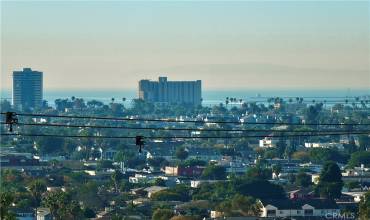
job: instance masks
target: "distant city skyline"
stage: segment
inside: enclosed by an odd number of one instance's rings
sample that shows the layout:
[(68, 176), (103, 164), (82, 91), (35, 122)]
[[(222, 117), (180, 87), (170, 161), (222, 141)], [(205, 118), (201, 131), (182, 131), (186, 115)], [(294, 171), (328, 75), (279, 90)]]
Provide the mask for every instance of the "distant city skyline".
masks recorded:
[(296, 2), (292, 1), (204, 2), (105, 2), (91, 1), (87, 2), (17, 1), (1, 1), (1, 29), (2, 33), (1, 68), (1, 89), (12, 89), (12, 72), (27, 67), (44, 72), (44, 89), (135, 89), (140, 79), (156, 79), (163, 74), (174, 80), (202, 80), (203, 90), (272, 88), (291, 89), (333, 89), (342, 88), (361, 89), (370, 87), (369, 47), (370, 22), (368, 1), (343, 2), (319, 1)]

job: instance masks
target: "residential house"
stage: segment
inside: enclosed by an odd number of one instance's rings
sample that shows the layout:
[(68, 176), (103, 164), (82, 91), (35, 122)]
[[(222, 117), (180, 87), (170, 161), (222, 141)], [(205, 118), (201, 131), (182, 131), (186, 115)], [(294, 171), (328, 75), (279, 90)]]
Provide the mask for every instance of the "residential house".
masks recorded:
[(114, 158), (118, 151), (113, 149), (109, 149), (105, 150), (100, 149), (101, 155), (101, 159), (104, 160), (114, 160)]
[(34, 158), (31, 154), (25, 153), (3, 153), (1, 154), (0, 155), (0, 168), (3, 169), (13, 169), (22, 171), (29, 170), (42, 170), (42, 165), (39, 160)]
[(175, 176), (194, 177), (200, 177), (204, 169), (204, 167), (194, 166), (190, 167), (186, 167), (174, 166), (176, 167), (170, 166), (166, 166), (165, 169), (165, 174), (171, 176)]
[(270, 200), (261, 200), (260, 203), (262, 207), (261, 217), (278, 217), (282, 218), (289, 217), (297, 217), (301, 216), (306, 217), (322, 217), (331, 216), (335, 215), (336, 216), (340, 214), (340, 210), (338, 206), (334, 200), (322, 199), (308, 199), (300, 200), (278, 199), (272, 199)]
[(152, 186), (150, 187), (145, 187), (147, 188), (142, 187), (133, 189), (131, 189), (131, 194), (141, 196), (141, 197), (145, 196), (149, 198), (151, 198), (154, 193), (167, 189), (169, 188), (167, 187), (156, 186)]
[(38, 208), (37, 207), (36, 214), (36, 219), (39, 220), (52, 220), (53, 218), (51, 212), (49, 208), (45, 208), (42, 207)]
[(149, 198), (151, 198), (153, 194), (159, 192), (163, 190), (168, 189), (168, 187), (154, 186), (152, 186), (150, 187), (145, 188), (142, 190), (146, 191), (148, 199)]
[(309, 199), (314, 198), (314, 192), (311, 190), (306, 188), (302, 188), (300, 189), (299, 189), (288, 192), (289, 199)]
[(359, 203), (364, 196), (364, 195), (366, 192), (367, 191), (362, 191), (360, 192), (343, 192), (344, 195), (347, 195), (352, 197), (354, 202)]
[(35, 214), (33, 209), (31, 208), (11, 208), (11, 212), (15, 214), (15, 218), (18, 220), (34, 220), (35, 218)]
[(329, 143), (323, 142), (313, 143), (309, 142), (311, 143), (306, 143), (303, 145), (307, 148), (333, 148), (344, 149), (343, 144), (344, 143), (337, 143), (327, 142)]
[(210, 184), (218, 182), (222, 182), (226, 180), (191, 180), (190, 182), (190, 186), (193, 188), (198, 188), (202, 185), (207, 183)]
[(265, 137), (264, 139), (260, 140), (259, 141), (259, 147), (266, 148), (271, 148), (276, 147), (276, 145), (278, 142), (278, 140), (276, 139)]
[(195, 159), (207, 161), (213, 160), (217, 161), (222, 159), (222, 156), (218, 150), (214, 148), (206, 147), (187, 147), (186, 149), (188, 152), (188, 159)]

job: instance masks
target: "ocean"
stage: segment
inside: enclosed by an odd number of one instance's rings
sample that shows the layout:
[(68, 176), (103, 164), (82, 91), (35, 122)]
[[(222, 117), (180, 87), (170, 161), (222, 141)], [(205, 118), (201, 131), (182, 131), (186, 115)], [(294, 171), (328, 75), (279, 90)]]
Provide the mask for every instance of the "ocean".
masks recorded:
[[(226, 97), (236, 98), (237, 100), (241, 99), (248, 102), (252, 101), (266, 103), (267, 98), (272, 97), (280, 97), (286, 99), (292, 98), (295, 103), (295, 97), (304, 97), (304, 102), (311, 103), (313, 99), (317, 102), (326, 100), (328, 104), (333, 103), (343, 103), (347, 98), (351, 104), (355, 97), (361, 97), (370, 100), (370, 89), (358, 89), (354, 90), (344, 89), (330, 89), (332, 90), (314, 89), (309, 90), (291, 89), (282, 90), (274, 89), (255, 89), (251, 90), (206, 90), (202, 91), (203, 101), (203, 106), (210, 106), (217, 105), (225, 102)], [(63, 90), (60, 89), (56, 90), (44, 90), (44, 99), (48, 101), (49, 104), (53, 106), (55, 99), (62, 98), (62, 99), (74, 97), (78, 98), (82, 98), (86, 101), (95, 100), (101, 101), (104, 103), (110, 103), (112, 98), (114, 98), (115, 102), (122, 103), (122, 98), (126, 98), (125, 105), (130, 105), (130, 101), (135, 98), (137, 98), (137, 90)], [(11, 91), (7, 90), (1, 90), (1, 98), (11, 101)]]

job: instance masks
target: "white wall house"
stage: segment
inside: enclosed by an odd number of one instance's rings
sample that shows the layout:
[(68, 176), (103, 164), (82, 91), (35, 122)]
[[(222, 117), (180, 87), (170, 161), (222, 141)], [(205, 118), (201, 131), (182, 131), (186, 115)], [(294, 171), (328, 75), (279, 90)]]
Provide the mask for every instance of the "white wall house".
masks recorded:
[(265, 137), (267, 138), (265, 138), (261, 140), (259, 140), (259, 147), (268, 148), (276, 147), (276, 142), (277, 144), (278, 140), (269, 138)]
[(344, 149), (343, 144), (341, 143), (326, 143), (322, 142), (324, 143), (318, 142), (320, 143), (305, 143), (305, 147), (308, 148), (333, 148)]
[(282, 200), (261, 201), (262, 208), (261, 217), (295, 217), (302, 216), (306, 217), (311, 216), (320, 217), (331, 216), (335, 215), (335, 216), (340, 214), (340, 210), (334, 201), (323, 199), (318, 199), (296, 200), (291, 200), (286, 199)]

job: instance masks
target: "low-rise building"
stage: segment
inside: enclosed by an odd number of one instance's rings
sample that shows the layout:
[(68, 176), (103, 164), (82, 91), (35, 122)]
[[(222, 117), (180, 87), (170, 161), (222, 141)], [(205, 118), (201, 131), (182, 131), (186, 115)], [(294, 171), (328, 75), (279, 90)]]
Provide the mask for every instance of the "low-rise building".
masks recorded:
[(187, 147), (186, 149), (188, 152), (188, 159), (195, 159), (207, 161), (213, 160), (217, 161), (222, 159), (222, 156), (218, 150), (214, 148), (204, 147)]
[(210, 184), (223, 181), (225, 180), (191, 180), (190, 182), (190, 186), (193, 188), (198, 188), (203, 184), (209, 183)]
[(22, 171), (29, 170), (41, 170), (43, 167), (39, 160), (34, 158), (31, 154), (25, 153), (13, 153), (7, 154), (9, 153), (5, 153), (0, 155), (0, 168), (3, 169), (13, 169)]
[(168, 187), (155, 186), (151, 186), (151, 187), (144, 188), (144, 191), (148, 192), (147, 193), (147, 197), (150, 198), (151, 198), (153, 194), (159, 192), (163, 190), (168, 189)]
[(338, 206), (334, 200), (322, 199), (315, 199), (297, 200), (281, 199), (276, 200), (270, 200), (260, 201), (262, 208), (261, 217), (278, 217), (282, 218), (287, 217), (318, 217), (337, 216), (340, 214), (340, 210)]
[(36, 214), (36, 219), (39, 220), (52, 220), (53, 218), (51, 212), (49, 208), (45, 208), (42, 207), (38, 208), (37, 207)]
[(177, 167), (170, 166), (166, 166), (165, 169), (165, 174), (171, 176), (178, 176), (193, 177), (197, 177), (201, 176), (204, 169), (204, 167), (195, 166), (189, 167), (185, 167), (175, 166)]
[(35, 218), (35, 213), (33, 209), (31, 208), (14, 208), (16, 209), (11, 209), (11, 212), (15, 214), (15, 218), (18, 220), (34, 220)]
[(306, 143), (303, 145), (307, 148), (333, 148), (344, 149), (343, 144), (344, 143), (327, 142), (329, 143), (325, 142), (319, 142), (315, 143), (309, 142), (311, 143)]
[(295, 190), (288, 192), (289, 198), (290, 199), (310, 199), (314, 197), (314, 192), (312, 190), (304, 188), (296, 190)]
[(272, 148), (277, 146), (275, 145), (279, 142), (278, 141), (277, 139), (274, 139), (266, 137), (264, 139), (260, 140), (259, 141), (259, 147), (266, 148)]

